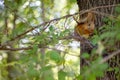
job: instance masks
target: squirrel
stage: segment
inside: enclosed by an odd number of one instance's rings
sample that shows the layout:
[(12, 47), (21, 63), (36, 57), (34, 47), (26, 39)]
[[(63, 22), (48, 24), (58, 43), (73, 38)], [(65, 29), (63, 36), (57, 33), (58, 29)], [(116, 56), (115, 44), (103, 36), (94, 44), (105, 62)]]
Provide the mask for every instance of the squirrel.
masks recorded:
[(75, 26), (75, 33), (79, 34), (78, 35), (83, 37), (87, 39), (88, 38), (94, 33), (95, 25), (95, 21), (94, 23), (95, 17), (95, 16), (92, 12), (88, 12), (87, 17), (81, 20), (79, 21), (81, 22), (75, 21), (77, 22), (77, 26)]

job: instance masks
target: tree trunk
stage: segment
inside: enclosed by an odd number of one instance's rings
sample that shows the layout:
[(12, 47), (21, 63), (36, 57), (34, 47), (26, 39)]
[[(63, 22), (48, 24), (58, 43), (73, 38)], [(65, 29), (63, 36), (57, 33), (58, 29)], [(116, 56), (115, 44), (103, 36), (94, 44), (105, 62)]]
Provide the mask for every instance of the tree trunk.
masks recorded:
[[(79, 11), (84, 10), (86, 10), (94, 7), (101, 6), (109, 5), (118, 4), (120, 3), (120, 0), (77, 0), (78, 8), (79, 6)], [(104, 78), (98, 79), (101, 80), (117, 80), (116, 76), (115, 71), (111, 71), (113, 72), (109, 71), (110, 72), (107, 71), (106, 70)], [(108, 8), (104, 8), (96, 9), (96, 11), (97, 11), (110, 14), (114, 14), (115, 16), (115, 7), (110, 7)], [(102, 21), (103, 17), (99, 15), (96, 15), (95, 24), (95, 26), (97, 29), (103, 25), (104, 25), (104, 22)], [(116, 65), (120, 65), (120, 55), (117, 56), (113, 58), (116, 60), (114, 62), (112, 59), (108, 61), (110, 67), (112, 67), (112, 68)], [(87, 49), (86, 47), (86, 50), (84, 50), (86, 46), (84, 45), (86, 44), (82, 44), (81, 47), (81, 54), (87, 52), (89, 53)], [(120, 44), (119, 45), (118, 43), (120, 43), (120, 42), (119, 40), (117, 44), (117, 45), (114, 46), (117, 47), (119, 49), (120, 48)], [(84, 65), (84, 60), (81, 60), (81, 65)]]
[[(79, 6), (79, 11), (84, 10), (86, 10), (94, 7), (101, 6), (109, 5), (118, 4), (120, 3), (120, 0), (77, 0), (78, 8)], [(114, 7), (111, 7), (107, 8), (103, 8), (97, 9), (97, 11), (106, 13), (113, 14), (114, 12)], [(95, 24), (96, 22), (96, 27), (99, 27), (105, 23), (102, 22), (103, 16), (102, 18), (99, 14), (98, 16), (97, 14), (96, 20)]]

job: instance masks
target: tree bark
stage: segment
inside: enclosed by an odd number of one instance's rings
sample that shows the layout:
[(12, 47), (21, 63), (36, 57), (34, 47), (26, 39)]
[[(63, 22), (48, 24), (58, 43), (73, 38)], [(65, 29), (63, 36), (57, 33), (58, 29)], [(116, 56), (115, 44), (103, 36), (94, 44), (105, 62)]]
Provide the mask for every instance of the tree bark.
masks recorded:
[[(79, 6), (79, 11), (84, 10), (86, 10), (94, 7), (101, 6), (109, 5), (118, 4), (120, 3), (120, 0), (77, 0), (78, 8)], [(117, 80), (116, 77), (115, 71), (112, 71), (112, 74), (110, 71), (106, 71), (105, 74), (106, 75), (102, 78), (96, 79), (99, 80)], [(116, 15), (115, 11), (115, 7), (109, 7), (107, 8), (103, 8), (97, 9), (95, 10), (101, 12), (105, 13), (112, 14)], [(97, 29), (103, 25), (104, 25), (104, 22), (102, 21), (104, 17), (99, 15), (96, 15), (95, 24), (96, 29)], [(114, 65), (120, 64), (120, 55), (116, 56), (115, 59), (116, 61), (109, 60), (108, 62), (110, 67), (114, 67)], [(81, 43), (81, 54), (87, 52), (89, 53), (88, 49), (84, 47), (87, 47), (84, 45), (87, 45), (83, 43), (82, 45)], [(119, 45), (118, 43), (120, 43), (120, 42), (119, 40), (117, 44), (117, 45), (114, 46), (117, 47), (119, 49), (120, 48), (120, 44)], [(82, 59), (81, 58), (81, 63), (79, 64), (84, 65), (85, 61)]]
[[(120, 3), (120, 0), (77, 0), (78, 8), (79, 6), (79, 11), (84, 10), (86, 10), (94, 7), (101, 6), (109, 5), (118, 4)], [(110, 14), (114, 14), (114, 8), (116, 7), (110, 7), (108, 8), (102, 8), (95, 10), (97, 11), (106, 13)], [(96, 16), (96, 20), (95, 24), (96, 22), (96, 27), (99, 27), (104, 24), (102, 20), (104, 18), (102, 16), (98, 15)]]

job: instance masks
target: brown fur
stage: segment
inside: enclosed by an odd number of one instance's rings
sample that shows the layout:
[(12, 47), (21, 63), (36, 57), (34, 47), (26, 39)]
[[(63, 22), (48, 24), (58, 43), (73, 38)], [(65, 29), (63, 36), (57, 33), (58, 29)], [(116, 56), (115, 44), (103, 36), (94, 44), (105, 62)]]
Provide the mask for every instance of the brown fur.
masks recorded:
[(79, 35), (84, 37), (87, 38), (91, 35), (93, 34), (95, 26), (94, 21), (94, 14), (91, 12), (89, 12), (86, 18), (82, 20), (80, 20), (80, 21), (75, 28), (75, 32)]

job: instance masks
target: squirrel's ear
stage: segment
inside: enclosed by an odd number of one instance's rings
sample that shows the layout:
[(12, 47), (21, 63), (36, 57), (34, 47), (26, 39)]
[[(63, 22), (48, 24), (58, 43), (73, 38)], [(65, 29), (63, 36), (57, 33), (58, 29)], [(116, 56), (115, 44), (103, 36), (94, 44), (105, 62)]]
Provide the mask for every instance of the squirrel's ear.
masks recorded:
[(88, 23), (90, 21), (94, 21), (95, 19), (95, 14), (94, 13), (90, 11), (89, 13), (88, 11), (87, 19)]
[(94, 15), (94, 13), (90, 11), (91, 12), (88, 12), (85, 18), (79, 20), (81, 21), (78, 23), (87, 23), (95, 20), (93, 19), (95, 18)]
[(78, 20), (74, 17), (76, 16), (73, 16), (73, 17), (77, 24), (80, 24), (83, 23), (81, 24), (85, 23), (90, 22), (95, 20), (95, 14), (91, 11), (89, 12), (88, 12), (86, 17), (82, 19)]

